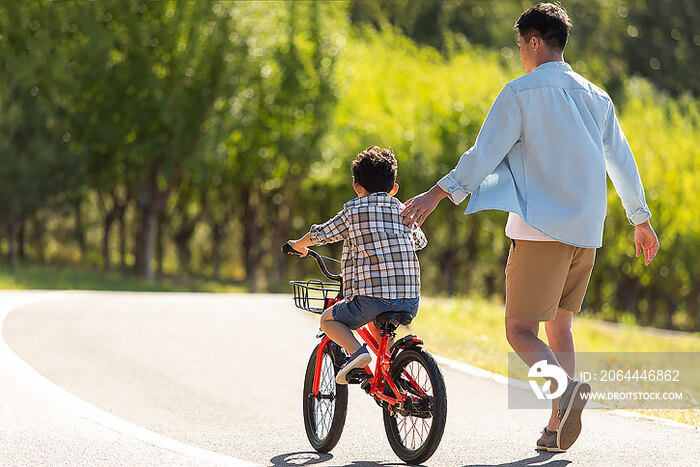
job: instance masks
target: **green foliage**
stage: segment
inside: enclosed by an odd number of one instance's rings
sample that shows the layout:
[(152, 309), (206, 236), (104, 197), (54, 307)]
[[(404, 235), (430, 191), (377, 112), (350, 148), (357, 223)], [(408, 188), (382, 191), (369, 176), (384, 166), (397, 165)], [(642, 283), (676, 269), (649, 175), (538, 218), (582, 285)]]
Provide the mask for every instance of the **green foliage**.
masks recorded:
[(80, 175), (83, 168), (82, 161), (65, 155), (73, 155), (70, 133), (66, 132), (65, 123), (60, 119), (65, 79), (66, 64), (57, 56), (55, 46), (51, 44), (51, 38), (71, 34), (45, 10), (42, 3), (10, 2), (0, 7), (0, 30), (7, 31), (0, 39), (0, 70), (4, 77), (0, 92), (0, 198), (4, 200), (0, 205), (0, 218), (12, 223), (31, 215), (42, 205), (47, 197), (74, 189), (82, 182)]
[[(573, 24), (566, 56), (575, 69), (586, 74), (615, 94), (627, 77), (637, 74), (647, 77), (659, 87), (680, 95), (689, 90), (697, 96), (700, 91), (700, 85), (696, 78), (700, 64), (700, 39), (696, 27), (700, 19), (700, 8), (694, 0), (659, 1), (639, 0), (564, 0), (560, 3), (566, 8)], [(536, 3), (528, 1), (453, 0), (427, 0), (406, 3), (393, 0), (356, 0), (352, 2), (351, 16), (355, 24), (370, 24), (383, 28), (387, 23), (397, 26), (409, 37), (420, 43), (427, 44), (444, 51), (449, 49), (450, 36), (454, 34), (464, 35), (469, 41), (502, 51), (504, 57), (518, 60), (512, 27), (519, 14)]]
[[(141, 273), (219, 276), (247, 281), (250, 289), (286, 290), (287, 278), (312, 274), (314, 265), (278, 254), (281, 243), (335, 214), (352, 196), (350, 162), (360, 150), (374, 144), (393, 147), (399, 161), (400, 200), (424, 191), (454, 166), (460, 154), (472, 145), (492, 101), (504, 83), (522, 73), (510, 24), (530, 2), (488, 2), (481, 0), (406, 2), (194, 2), (185, 0), (72, 2), (42, 1), (0, 3), (0, 65), (4, 78), (0, 93), (0, 221), (8, 233), (0, 248), (14, 258), (73, 260), (108, 269), (117, 253), (124, 271), (136, 265)], [(588, 309), (602, 317), (691, 330), (700, 326), (698, 316), (700, 228), (694, 208), (698, 191), (698, 102), (687, 90), (696, 91), (697, 41), (688, 24), (697, 16), (693, 4), (610, 0), (564, 2), (575, 23), (566, 57), (578, 71), (615, 92), (617, 109), (640, 168), (663, 249), (647, 270), (633, 256), (632, 231), (612, 190), (605, 237), (588, 294)], [(467, 217), (445, 200), (423, 227), (431, 243), (421, 254), (423, 293), (443, 295), (470, 294), (501, 298), (508, 242), (504, 235), (505, 212), (483, 212)], [(649, 69), (650, 54), (659, 59), (660, 70)], [(670, 54), (680, 62), (672, 69), (667, 65)], [(329, 252), (339, 255), (340, 245), (333, 245)], [(628, 78), (637, 71), (649, 78)]]

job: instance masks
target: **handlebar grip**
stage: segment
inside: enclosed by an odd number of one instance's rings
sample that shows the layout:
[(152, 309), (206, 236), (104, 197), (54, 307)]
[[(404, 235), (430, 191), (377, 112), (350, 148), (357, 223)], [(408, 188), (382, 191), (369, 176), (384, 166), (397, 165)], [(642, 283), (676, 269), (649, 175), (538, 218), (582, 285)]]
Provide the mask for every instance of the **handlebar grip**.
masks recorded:
[(281, 252), (284, 254), (294, 255), (298, 256), (301, 256), (301, 253), (294, 249), (289, 243), (290, 242), (286, 242), (281, 248)]

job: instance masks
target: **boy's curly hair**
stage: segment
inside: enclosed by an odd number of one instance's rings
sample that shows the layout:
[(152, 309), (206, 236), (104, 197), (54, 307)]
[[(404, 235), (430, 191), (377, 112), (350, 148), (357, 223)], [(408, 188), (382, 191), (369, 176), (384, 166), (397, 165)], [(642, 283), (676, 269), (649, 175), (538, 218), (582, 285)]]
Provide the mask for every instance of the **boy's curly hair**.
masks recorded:
[(353, 179), (370, 193), (385, 192), (389, 192), (395, 184), (397, 172), (397, 162), (391, 148), (381, 148), (377, 146), (372, 146), (358, 154), (352, 165)]

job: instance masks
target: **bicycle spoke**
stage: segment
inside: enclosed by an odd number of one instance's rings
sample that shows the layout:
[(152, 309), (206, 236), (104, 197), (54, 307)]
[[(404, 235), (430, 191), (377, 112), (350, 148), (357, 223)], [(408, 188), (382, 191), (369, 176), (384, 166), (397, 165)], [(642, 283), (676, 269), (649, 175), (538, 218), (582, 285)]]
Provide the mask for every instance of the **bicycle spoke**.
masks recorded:
[[(314, 419), (314, 430), (318, 439), (324, 439), (328, 434), (331, 427), (334, 414), (335, 404), (335, 399), (315, 399), (313, 407)], [(319, 393), (323, 395), (329, 395), (335, 397), (336, 393), (335, 378), (335, 374), (332, 359), (327, 355), (323, 355), (322, 364), (319, 386)]]
[[(413, 451), (419, 449), (426, 440), (432, 426), (432, 419), (428, 419), (409, 415), (408, 416), (396, 415), (396, 421), (399, 437), (402, 444), (408, 449)], [(403, 369), (400, 374), (405, 374), (408, 378), (403, 378), (400, 386), (406, 395), (421, 399), (433, 397), (433, 389), (429, 374), (420, 362), (416, 361), (410, 361)]]

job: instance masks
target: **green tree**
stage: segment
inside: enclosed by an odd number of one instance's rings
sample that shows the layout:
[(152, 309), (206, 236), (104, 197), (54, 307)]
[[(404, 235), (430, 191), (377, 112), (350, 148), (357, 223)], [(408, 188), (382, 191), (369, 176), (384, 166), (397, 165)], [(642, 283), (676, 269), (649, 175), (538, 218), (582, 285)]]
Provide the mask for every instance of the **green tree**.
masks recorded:
[(11, 2), (0, 5), (0, 29), (7, 32), (0, 38), (0, 68), (4, 77), (0, 92), (0, 152), (2, 159), (0, 166), (0, 216), (6, 223), (8, 236), (10, 264), (14, 268), (17, 262), (17, 227), (58, 194), (68, 195), (82, 184), (83, 162), (76, 154), (63, 118), (67, 111), (63, 97), (67, 82), (67, 69), (62, 52), (55, 42), (56, 38), (70, 38), (76, 30), (62, 18), (53, 18), (46, 8), (46, 2), (22, 3)]

